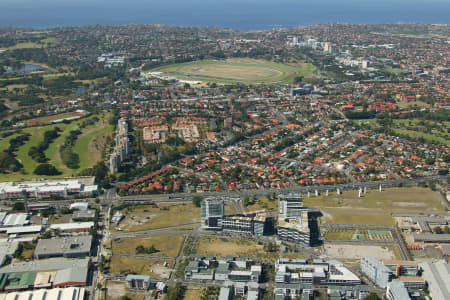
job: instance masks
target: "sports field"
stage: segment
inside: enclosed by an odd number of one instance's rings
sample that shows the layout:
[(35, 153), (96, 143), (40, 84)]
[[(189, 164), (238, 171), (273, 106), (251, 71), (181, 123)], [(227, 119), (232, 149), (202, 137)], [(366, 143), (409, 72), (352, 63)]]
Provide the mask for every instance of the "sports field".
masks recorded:
[(264, 60), (248, 59), (240, 59), (229, 59), (220, 61), (216, 60), (204, 60), (178, 64), (169, 65), (160, 67), (150, 70), (150, 72), (161, 72), (163, 76), (174, 77), (178, 79), (225, 83), (241, 82), (248, 83), (264, 83), (268, 84), (283, 83), (289, 83), (293, 81), (296, 76), (306, 76), (312, 73), (315, 68), (312, 64), (307, 64), (301, 63), (294, 65), (289, 65), (272, 62)]

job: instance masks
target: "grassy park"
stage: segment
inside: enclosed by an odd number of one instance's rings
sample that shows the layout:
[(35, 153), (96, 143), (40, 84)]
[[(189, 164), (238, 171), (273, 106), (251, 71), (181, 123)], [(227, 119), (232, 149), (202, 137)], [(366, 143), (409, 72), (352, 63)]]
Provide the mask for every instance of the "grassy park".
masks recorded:
[(251, 84), (252, 83), (288, 83), (293, 82), (294, 78), (298, 76), (306, 76), (312, 73), (316, 69), (312, 64), (301, 63), (294, 65), (287, 65), (264, 60), (234, 58), (225, 60), (204, 60), (178, 64), (169, 65), (156, 68), (151, 70), (151, 72), (161, 72), (165, 76), (175, 77), (178, 79), (225, 83), (242, 82)]
[[(422, 139), (428, 143), (436, 143), (448, 146), (450, 146), (450, 122), (446, 121), (441, 122), (417, 119), (394, 119), (393, 123), (390, 127), (397, 135), (406, 136), (415, 140)], [(414, 102), (398, 102), (399, 107), (402, 108), (414, 107), (416, 105), (419, 107), (426, 107), (430, 105), (420, 101)], [(376, 119), (363, 119), (354, 121), (363, 126), (377, 126), (380, 120)]]
[[(52, 141), (44, 153), (47, 158), (49, 163), (55, 166), (62, 174), (55, 176), (40, 176), (49, 178), (66, 177), (75, 175), (84, 169), (91, 167), (103, 158), (101, 155), (107, 143), (104, 142), (112, 137), (113, 126), (108, 123), (106, 119), (99, 116), (99, 121), (82, 129), (82, 133), (77, 138), (73, 151), (79, 155), (80, 162), (78, 169), (70, 169), (62, 162), (59, 149), (71, 131), (77, 129), (79, 125), (86, 117), (68, 124), (63, 123), (32, 127), (28, 127), (5, 138), (0, 138), (0, 151), (6, 150), (9, 146), (9, 141), (13, 138), (26, 133), (30, 134), (30, 138), (15, 152), (16, 158), (23, 166), (23, 170), (20, 172), (0, 174), (0, 181), (10, 181), (27, 180), (37, 177), (32, 173), (39, 164), (28, 154), (31, 147), (39, 145), (44, 140), (44, 132), (51, 130), (57, 127), (61, 130), (58, 137)], [(50, 122), (53, 118), (40, 120), (43, 122)], [(93, 118), (94, 116), (88, 117)]]

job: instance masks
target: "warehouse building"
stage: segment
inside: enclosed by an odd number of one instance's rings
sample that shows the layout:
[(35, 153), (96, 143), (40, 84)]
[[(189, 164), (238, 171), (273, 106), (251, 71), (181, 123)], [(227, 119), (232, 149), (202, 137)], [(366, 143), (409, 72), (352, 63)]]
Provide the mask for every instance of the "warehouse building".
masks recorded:
[(77, 210), (73, 212), (72, 216), (72, 220), (75, 222), (81, 222), (94, 221), (94, 220), (96, 216), (96, 211), (92, 209), (93, 210)]
[(0, 232), (4, 232), (5, 233), (9, 236), (26, 235), (30, 235), (37, 234), (41, 233), (42, 229), (42, 225), (31, 225), (31, 226), (11, 227), (6, 227), (0, 228)]
[(85, 257), (90, 255), (91, 249), (92, 237), (89, 235), (84, 235), (84, 236), (43, 239), (39, 240), (34, 252), (34, 258), (39, 259), (54, 257), (63, 257), (70, 258), (81, 257)]
[(423, 275), (429, 287), (430, 294), (433, 300), (446, 300), (450, 299), (450, 266), (446, 263), (442, 261), (435, 263), (421, 263), (420, 265), (423, 270)]
[(0, 300), (15, 300), (19, 299), (36, 300), (80, 300), (84, 300), (85, 296), (85, 288), (69, 287), (70, 288), (65, 288), (43, 289), (38, 290), (23, 292), (14, 292), (6, 294), (0, 294)]
[(0, 243), (0, 266), (5, 264), (8, 260), (12, 258), (13, 254), (15, 253), (19, 246), (19, 242), (15, 241), (3, 241), (1, 242)]
[(35, 199), (40, 199), (52, 197), (62, 197), (64, 198), (71, 195), (90, 196), (96, 195), (98, 191), (98, 186), (94, 184), (90, 178), (77, 178), (73, 179), (47, 180), (16, 182), (4, 182), (0, 183), (0, 199), (23, 199), (26, 192), (27, 197)]
[(75, 202), (77, 203), (72, 203), (69, 208), (72, 210), (88, 210), (89, 206), (89, 203), (87, 202)]
[(90, 229), (94, 227), (94, 222), (81, 222), (77, 223), (68, 223), (54, 224), (50, 225), (50, 229), (53, 230), (58, 230), (63, 233), (68, 233), (79, 232), (77, 233), (84, 232), (89, 232)]
[(450, 243), (450, 234), (440, 234), (426, 233), (423, 233), (419, 234), (412, 234), (413, 239), (414, 243)]
[(58, 287), (85, 286), (87, 282), (88, 267), (89, 259), (63, 259), (59, 258), (55, 259), (40, 260), (31, 262), (21, 262), (10, 264), (0, 268), (0, 290), (5, 291), (19, 291), (44, 287), (51, 288)]
[(23, 213), (15, 213), (13, 214), (8, 214), (3, 220), (3, 227), (20, 227), (29, 224), (28, 215), (29, 214)]

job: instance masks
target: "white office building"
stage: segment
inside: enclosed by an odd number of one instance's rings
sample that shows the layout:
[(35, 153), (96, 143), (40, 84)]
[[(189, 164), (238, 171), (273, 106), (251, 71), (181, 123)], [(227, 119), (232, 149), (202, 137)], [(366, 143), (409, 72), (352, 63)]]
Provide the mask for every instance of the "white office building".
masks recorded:
[(433, 300), (446, 300), (450, 299), (450, 265), (443, 261), (435, 263), (425, 263), (419, 264), (423, 270), (423, 275), (429, 287), (430, 294)]
[(385, 288), (387, 287), (388, 282), (392, 281), (393, 276), (393, 272), (386, 266), (381, 262), (371, 256), (363, 256), (360, 261), (360, 265), (362, 273), (367, 276), (370, 280), (380, 287)]
[(224, 201), (214, 198), (207, 198), (202, 201), (201, 206), (201, 227), (204, 229), (222, 229), (222, 220), (224, 216)]
[(306, 210), (303, 206), (303, 202), (302, 197), (300, 193), (288, 193), (286, 194), (281, 194), (278, 196), (279, 200), (279, 215), (285, 218), (295, 217), (303, 215), (302, 214), (302, 212)]

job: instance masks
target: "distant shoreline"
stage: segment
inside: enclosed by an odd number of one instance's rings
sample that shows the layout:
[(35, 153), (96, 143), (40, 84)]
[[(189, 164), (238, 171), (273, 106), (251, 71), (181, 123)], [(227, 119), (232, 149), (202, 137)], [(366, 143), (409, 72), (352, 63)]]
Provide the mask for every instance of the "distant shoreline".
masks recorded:
[(360, 25), (380, 25), (423, 24), (442, 26), (449, 26), (450, 23), (443, 23), (421, 22), (407, 22), (375, 23), (362, 23), (340, 22), (332, 22), (328, 23), (303, 24), (299, 25), (279, 25), (267, 26), (267, 28), (245, 29), (236, 28), (228, 27), (214, 26), (202, 25), (194, 26), (196, 25), (183, 25), (163, 24), (141, 23), (132, 23), (110, 24), (90, 24), (68, 25), (52, 25), (47, 27), (37, 26), (6, 26), (0, 25), (0, 29), (15, 29), (13, 28), (22, 29), (29, 29), (41, 31), (54, 29), (59, 28), (67, 28), (88, 27), (99, 26), (103, 27), (124, 26), (163, 26), (185, 28), (213, 28), (228, 29), (242, 31), (256, 31), (277, 29), (287, 29), (299, 27), (317, 26), (329, 24), (337, 24)]

